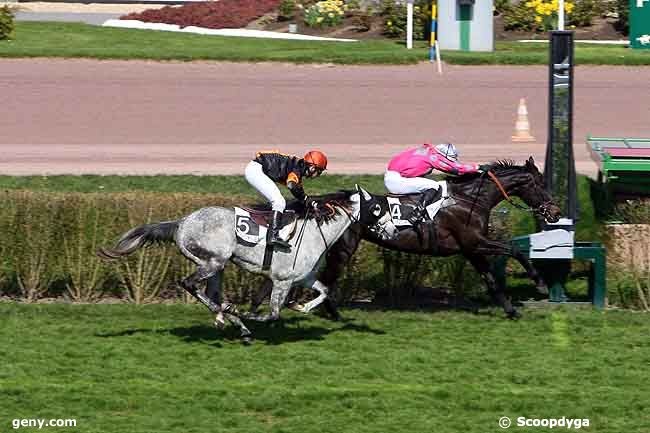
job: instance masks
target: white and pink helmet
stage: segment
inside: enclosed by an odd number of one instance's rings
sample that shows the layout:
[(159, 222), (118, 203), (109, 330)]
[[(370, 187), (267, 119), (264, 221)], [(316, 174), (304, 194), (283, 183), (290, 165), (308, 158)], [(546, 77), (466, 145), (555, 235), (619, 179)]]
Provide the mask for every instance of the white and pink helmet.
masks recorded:
[(458, 152), (456, 148), (453, 144), (449, 143), (443, 143), (435, 146), (436, 151), (443, 155), (448, 159), (455, 162), (458, 160)]

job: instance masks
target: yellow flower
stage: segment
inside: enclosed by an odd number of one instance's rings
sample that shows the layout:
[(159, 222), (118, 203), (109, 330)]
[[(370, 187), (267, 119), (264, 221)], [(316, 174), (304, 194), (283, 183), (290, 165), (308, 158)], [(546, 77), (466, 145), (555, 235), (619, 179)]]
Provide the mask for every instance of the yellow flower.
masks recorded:
[(390, 21), (388, 21), (387, 24), (388, 26), (392, 26), (392, 22)]
[(334, 14), (330, 12), (328, 15), (329, 18), (333, 18), (334, 16)]
[(541, 23), (542, 21), (542, 17), (538, 16), (535, 17), (535, 22), (537, 23)]
[(322, 17), (318, 17), (316, 21), (318, 22), (316, 23), (320, 23), (322, 22), (324, 18)]

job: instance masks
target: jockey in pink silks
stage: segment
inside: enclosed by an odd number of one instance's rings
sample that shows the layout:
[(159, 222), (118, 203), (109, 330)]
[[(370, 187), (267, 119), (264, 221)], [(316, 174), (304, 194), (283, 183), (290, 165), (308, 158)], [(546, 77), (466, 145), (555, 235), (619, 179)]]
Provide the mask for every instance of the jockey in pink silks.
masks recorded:
[(413, 225), (420, 221), (427, 205), (442, 199), (442, 189), (440, 183), (432, 179), (424, 177), (428, 175), (435, 169), (448, 174), (457, 175), (481, 171), (481, 166), (474, 164), (462, 164), (458, 162), (458, 153), (454, 145), (449, 143), (435, 145), (425, 144), (418, 147), (408, 149), (394, 156), (389, 163), (384, 178), (385, 186), (390, 193), (397, 194), (404, 194), (423, 193), (418, 204), (407, 219)]

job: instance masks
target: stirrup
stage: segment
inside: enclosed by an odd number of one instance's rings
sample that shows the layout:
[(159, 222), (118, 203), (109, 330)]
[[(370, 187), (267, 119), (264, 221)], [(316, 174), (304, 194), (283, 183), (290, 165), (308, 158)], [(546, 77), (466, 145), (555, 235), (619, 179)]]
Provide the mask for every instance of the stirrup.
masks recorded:
[(414, 208), (410, 215), (406, 218), (409, 223), (414, 226), (422, 220), (423, 214), (425, 210), (424, 208), (418, 206)]
[(291, 245), (286, 241), (282, 239), (278, 236), (271, 236), (270, 240), (267, 242), (275, 248), (277, 247), (277, 248), (291, 251)]

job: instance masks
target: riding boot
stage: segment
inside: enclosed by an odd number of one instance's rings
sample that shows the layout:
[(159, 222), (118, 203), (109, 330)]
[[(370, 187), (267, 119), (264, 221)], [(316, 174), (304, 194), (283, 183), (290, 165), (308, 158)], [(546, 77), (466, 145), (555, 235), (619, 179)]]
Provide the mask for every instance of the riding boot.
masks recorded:
[(427, 206), (440, 198), (442, 194), (441, 188), (437, 189), (433, 188), (427, 190), (421, 195), (420, 199), (411, 213), (408, 217), (407, 220), (414, 226), (421, 221)]
[(274, 211), (272, 216), (272, 220), (270, 225), (268, 229), (267, 238), (267, 243), (275, 247), (280, 247), (280, 249), (291, 251), (291, 245), (280, 237), (279, 234), (282, 217), (282, 212)]

